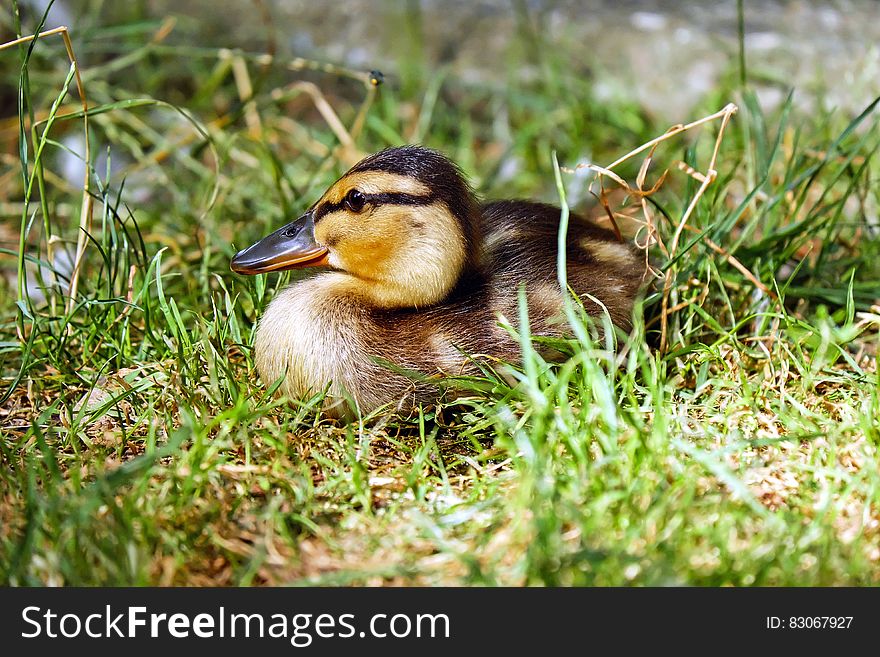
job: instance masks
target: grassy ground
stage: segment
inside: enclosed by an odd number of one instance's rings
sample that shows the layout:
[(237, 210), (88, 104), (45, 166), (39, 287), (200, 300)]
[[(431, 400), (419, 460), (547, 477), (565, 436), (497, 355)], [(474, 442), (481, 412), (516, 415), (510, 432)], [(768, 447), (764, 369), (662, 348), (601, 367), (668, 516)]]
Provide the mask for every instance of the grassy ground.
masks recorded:
[[(674, 165), (679, 159), (704, 172), (718, 123), (669, 141), (659, 148), (646, 187), (670, 167), (665, 183), (648, 201), (662, 244), (652, 248), (653, 265), (670, 280), (664, 309), (662, 283), (649, 289), (633, 335), (614, 344), (571, 341), (567, 363), (548, 366), (524, 343), (524, 368), (510, 368), (520, 383), (512, 388), (500, 374), (458, 384), (473, 389), (463, 406), (425, 410), (415, 418), (371, 417), (343, 426), (321, 416), (317, 400), (275, 399), (254, 374), (251, 346), (256, 318), (289, 275), (243, 278), (228, 272), (230, 255), (309, 205), (361, 153), (415, 140), (442, 149), (462, 164), (485, 198), (525, 196), (559, 202), (551, 152), (565, 165), (608, 162), (665, 131), (646, 106), (593, 98), (589, 71), (565, 46), (547, 47), (526, 20), (495, 87), (475, 87), (441, 71), (425, 70), (402, 46), (399, 72), (376, 91), (363, 72), (327, 71), (308, 63), (297, 73), (249, 57), (193, 47), (185, 27), (144, 19), (134, 7), (76, 25), (78, 56), (89, 55), (83, 81), (93, 112), (89, 119), (93, 213), (75, 297), (67, 295), (84, 196), (78, 179), (64, 176), (66, 152), (82, 153), (83, 118), (57, 118), (81, 108), (60, 36), (0, 52), (0, 96), (13, 102), (22, 85), (22, 107), (0, 117), (3, 273), (0, 285), (0, 584), (369, 584), (726, 585), (877, 584), (880, 580), (880, 380), (876, 360), (880, 322), (879, 115), (806, 114), (790, 103), (765, 115), (758, 106), (749, 73), (733, 53), (729, 74), (685, 123), (735, 101), (740, 107), (720, 147), (717, 179), (698, 202), (675, 250), (668, 247), (699, 184)], [(562, 174), (572, 207), (604, 219), (581, 177)], [(318, 90), (355, 138), (332, 128), (312, 100)], [(640, 205), (612, 191), (608, 203), (626, 215), (641, 216)], [(637, 157), (618, 171), (632, 183), (642, 160)], [(525, 81), (517, 74), (528, 62), (540, 74)], [(14, 38), (14, 16), (3, 27)]]

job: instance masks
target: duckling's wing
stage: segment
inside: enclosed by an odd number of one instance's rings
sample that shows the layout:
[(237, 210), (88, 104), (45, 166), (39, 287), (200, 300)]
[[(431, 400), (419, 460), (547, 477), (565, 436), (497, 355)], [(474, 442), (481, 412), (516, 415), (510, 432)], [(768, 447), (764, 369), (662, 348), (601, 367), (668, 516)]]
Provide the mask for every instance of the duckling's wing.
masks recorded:
[[(558, 286), (556, 266), (560, 209), (550, 205), (525, 201), (500, 201), (487, 204), (483, 207), (484, 237), (483, 264), (494, 289), (514, 294), (520, 285), (525, 282), (530, 300), (534, 298), (548, 308), (552, 305), (550, 286)], [(571, 214), (566, 243), (567, 274), (568, 284), (579, 296), (590, 313), (598, 313), (602, 310), (587, 296), (597, 297), (607, 308), (616, 325), (629, 328), (633, 302), (643, 280), (645, 271), (644, 259), (633, 245), (618, 240), (614, 233), (589, 222), (580, 215)]]

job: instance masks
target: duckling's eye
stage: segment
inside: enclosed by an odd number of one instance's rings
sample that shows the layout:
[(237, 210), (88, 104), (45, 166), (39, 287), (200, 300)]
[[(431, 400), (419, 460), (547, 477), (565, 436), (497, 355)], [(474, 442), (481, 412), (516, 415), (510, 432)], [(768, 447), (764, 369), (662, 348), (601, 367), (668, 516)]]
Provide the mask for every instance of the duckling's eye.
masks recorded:
[(353, 212), (358, 213), (363, 210), (367, 200), (363, 193), (356, 189), (351, 189), (346, 195), (344, 203), (347, 209)]

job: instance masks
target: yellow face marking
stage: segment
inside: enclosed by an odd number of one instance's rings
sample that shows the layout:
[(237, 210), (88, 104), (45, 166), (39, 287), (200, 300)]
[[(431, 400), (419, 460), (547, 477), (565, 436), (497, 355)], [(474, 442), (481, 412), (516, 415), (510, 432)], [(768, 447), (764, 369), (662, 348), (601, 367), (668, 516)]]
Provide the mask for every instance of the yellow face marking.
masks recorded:
[(426, 196), (430, 194), (430, 189), (423, 183), (411, 177), (382, 171), (365, 171), (346, 175), (329, 188), (320, 200), (317, 207), (324, 203), (340, 203), (351, 189), (356, 189), (366, 194), (391, 193), (400, 193), (415, 196)]
[(439, 301), (452, 289), (460, 274), (465, 258), (465, 244), (456, 220), (441, 202), (420, 206), (381, 205), (357, 215), (341, 210), (327, 214), (315, 225), (315, 239), (329, 248), (329, 265), (353, 275), (357, 281), (355, 292), (368, 296), (373, 304), (383, 307), (422, 307)]
[[(316, 204), (315, 240), (328, 249), (328, 265), (352, 276), (345, 281), (346, 292), (368, 297), (372, 304), (382, 307), (423, 307), (437, 302), (451, 290), (458, 278), (465, 259), (465, 245), (460, 226), (445, 204), (438, 200), (430, 201), (431, 189), (423, 183), (409, 176), (379, 171), (365, 171), (346, 174), (330, 188)], [(368, 203), (360, 213), (348, 210), (343, 201), (353, 188), (366, 195), (399, 194), (425, 199), (424, 204)]]

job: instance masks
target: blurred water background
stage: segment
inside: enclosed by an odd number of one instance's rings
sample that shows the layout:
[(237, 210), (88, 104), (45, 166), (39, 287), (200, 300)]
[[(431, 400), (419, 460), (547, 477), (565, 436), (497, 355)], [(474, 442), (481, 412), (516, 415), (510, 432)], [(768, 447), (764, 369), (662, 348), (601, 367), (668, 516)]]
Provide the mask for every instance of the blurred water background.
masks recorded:
[[(319, 59), (358, 68), (382, 70), (392, 81), (413, 88), (426, 70), (445, 68), (463, 82), (478, 85), (502, 85), (509, 74), (527, 78), (541, 75), (539, 50), (551, 42), (573, 57), (572, 65), (592, 77), (598, 97), (624, 96), (635, 100), (660, 119), (675, 123), (686, 119), (689, 112), (729, 71), (737, 53), (737, 0), (710, 2), (659, 0), (479, 0), (411, 0), (324, 2), (309, 0), (240, 0), (232, 3), (213, 0), (145, 0), (135, 4), (154, 17), (177, 16), (188, 43)], [(857, 112), (880, 93), (880, 4), (874, 0), (807, 1), (803, 0), (745, 1), (745, 39), (750, 75), (767, 110), (782, 101), (789, 87), (797, 88), (796, 105), (808, 111), (835, 108)], [(80, 39), (89, 27), (78, 21), (78, 9), (90, 2), (60, 0), (53, 6), (47, 25), (76, 25)], [(522, 65), (521, 53), (532, 48), (535, 66)], [(104, 2), (106, 13), (120, 12), (126, 3)], [(30, 0), (33, 7), (45, 6), (45, 0)], [(516, 71), (509, 71), (508, 62), (516, 62)]]

